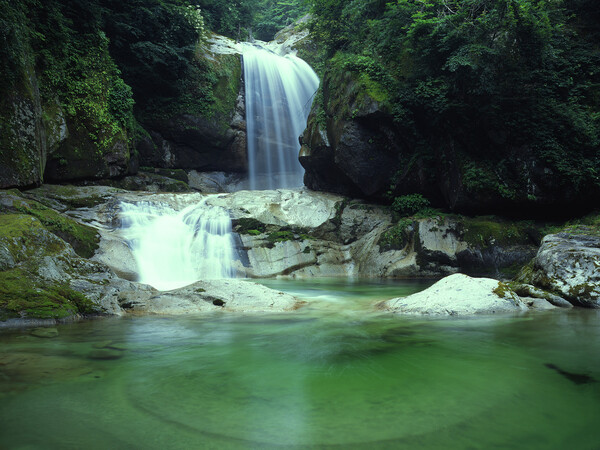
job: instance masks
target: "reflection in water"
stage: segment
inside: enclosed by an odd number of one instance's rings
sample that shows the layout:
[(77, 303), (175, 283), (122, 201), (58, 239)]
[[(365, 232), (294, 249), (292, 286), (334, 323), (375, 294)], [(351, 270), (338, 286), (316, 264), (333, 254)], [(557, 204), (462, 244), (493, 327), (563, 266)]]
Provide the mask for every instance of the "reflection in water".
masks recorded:
[[(173, 318), (149, 317), (116, 319), (60, 326), (58, 338), (42, 340), (21, 331), (0, 334), (0, 448), (279, 448), (283, 447), (314, 448), (594, 448), (600, 408), (600, 383), (576, 384), (562, 373), (545, 365), (550, 363), (564, 372), (599, 379), (600, 311), (562, 311), (523, 316), (441, 320), (393, 317), (374, 312), (371, 306), (376, 301), (422, 289), (423, 285), (401, 282), (293, 281), (269, 280), (264, 283), (288, 290), (309, 300), (309, 307), (290, 314), (260, 315), (215, 315)], [(125, 355), (117, 360), (89, 359), (90, 351), (113, 350)]]

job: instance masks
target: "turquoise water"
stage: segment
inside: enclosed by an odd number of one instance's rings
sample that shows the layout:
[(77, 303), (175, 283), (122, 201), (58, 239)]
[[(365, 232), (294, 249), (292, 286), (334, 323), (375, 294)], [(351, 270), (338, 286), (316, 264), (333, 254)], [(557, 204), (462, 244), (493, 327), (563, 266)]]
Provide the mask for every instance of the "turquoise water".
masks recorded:
[(472, 319), (428, 319), (391, 316), (377, 312), (372, 306), (376, 301), (421, 290), (427, 283), (400, 281), (386, 283), (336, 280), (268, 280), (263, 283), (295, 294), (309, 303), (293, 313), (265, 315), (220, 314), (182, 317), (138, 317), (102, 320), (59, 326), (57, 338), (36, 338), (25, 330), (0, 332), (0, 448), (12, 449), (205, 448), (285, 448), (566, 449), (598, 449), (600, 441), (600, 381), (600, 337), (600, 311), (579, 310)]

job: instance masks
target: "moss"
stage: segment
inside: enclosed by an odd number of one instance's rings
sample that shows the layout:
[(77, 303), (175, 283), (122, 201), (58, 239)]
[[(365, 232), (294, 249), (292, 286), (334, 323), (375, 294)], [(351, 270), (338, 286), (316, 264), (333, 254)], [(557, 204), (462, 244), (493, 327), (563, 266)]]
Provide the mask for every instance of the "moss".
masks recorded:
[(98, 247), (99, 240), (99, 236), (96, 230), (86, 225), (80, 224), (72, 219), (61, 215), (55, 211), (35, 201), (29, 200), (24, 200), (20, 202), (16, 200), (13, 204), (13, 209), (21, 213), (30, 215), (36, 218), (51, 232), (72, 245), (77, 254), (86, 258), (93, 256)]
[(34, 191), (30, 191), (26, 194), (35, 198), (35, 200), (49, 207), (55, 204), (53, 200), (72, 208), (91, 208), (106, 202), (106, 197), (99, 194), (87, 194), (80, 186), (79, 188), (71, 185), (44, 185)]
[(531, 235), (535, 228), (531, 222), (524, 221), (514, 222), (504, 220), (491, 216), (482, 216), (470, 218), (464, 217), (459, 220), (462, 228), (463, 239), (470, 245), (476, 247), (487, 247), (493, 245), (505, 245), (528, 244), (532, 243)]
[(234, 221), (234, 229), (237, 233), (242, 234), (250, 234), (255, 235), (263, 233), (266, 231), (266, 225), (256, 219), (252, 218), (241, 218)]
[(382, 234), (378, 242), (381, 251), (397, 250), (401, 250), (407, 245), (409, 237), (409, 232), (414, 222), (410, 219), (403, 219)]
[(390, 110), (390, 103), (391, 95), (387, 87), (391, 82), (380, 64), (368, 56), (343, 53), (339, 52), (331, 60), (324, 78), (324, 90), (323, 103), (328, 114), (339, 119), (353, 119), (364, 110), (369, 110), (373, 102), (377, 102), (379, 110), (386, 111)]
[(283, 242), (296, 239), (295, 238), (295, 234), (291, 231), (285, 230), (281, 231), (276, 231), (268, 234), (267, 239), (268, 241), (272, 243)]
[(49, 241), (43, 238), (43, 234), (45, 229), (39, 220), (28, 215), (20, 214), (5, 214), (0, 214), (0, 241), (9, 251), (17, 263), (24, 261), (31, 257), (41, 250), (46, 254), (51, 255), (55, 254), (64, 249), (64, 243), (62, 246), (59, 240)]
[(493, 291), (497, 296), (501, 298), (505, 298), (507, 297), (507, 293), (510, 293), (511, 289), (508, 285), (502, 282), (498, 282), (498, 285)]
[(211, 109), (224, 118), (224, 123), (222, 124), (225, 130), (229, 125), (229, 121), (232, 113), (235, 110), (236, 102), (241, 86), (242, 71), (241, 61), (239, 55), (216, 54), (213, 66), (217, 81), (213, 87), (214, 103)]
[(37, 285), (27, 272), (21, 269), (12, 269), (0, 273), (0, 309), (10, 316), (16, 317), (41, 318), (65, 318), (79, 313), (84, 314), (89, 314), (97, 311), (97, 306), (84, 295), (72, 289), (65, 284), (51, 285)]
[(592, 283), (584, 283), (577, 285), (570, 288), (568, 294), (570, 298), (577, 299), (584, 302), (587, 300), (594, 298), (598, 298), (600, 289), (599, 290), (598, 286)]

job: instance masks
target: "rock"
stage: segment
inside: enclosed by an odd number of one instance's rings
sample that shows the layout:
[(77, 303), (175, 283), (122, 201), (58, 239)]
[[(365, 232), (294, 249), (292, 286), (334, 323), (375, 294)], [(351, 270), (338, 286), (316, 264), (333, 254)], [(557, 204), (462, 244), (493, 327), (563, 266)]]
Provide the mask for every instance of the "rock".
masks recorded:
[(528, 309), (520, 298), (506, 285), (495, 280), (487, 278), (472, 278), (463, 274), (454, 274), (442, 279), (429, 288), (423, 291), (404, 298), (397, 298), (386, 301), (381, 304), (382, 308), (391, 312), (403, 314), (444, 315), (473, 315), (522, 312)]
[(211, 108), (210, 114), (200, 114), (180, 113), (167, 118), (157, 117), (146, 120), (143, 125), (150, 135), (139, 143), (138, 150), (140, 157), (140, 165), (159, 168), (211, 171), (220, 171), (245, 172), (247, 168), (245, 110), (242, 74), (241, 57), (231, 45), (227, 38), (216, 41), (207, 52), (199, 57), (204, 59), (203, 64), (212, 65), (216, 78), (213, 90), (215, 101)]
[(19, 59), (24, 66), (19, 68), (17, 72), (23, 78), (14, 86), (9, 86), (9, 80), (3, 80), (3, 85), (0, 89), (0, 188), (37, 186), (42, 183), (47, 154), (46, 138), (42, 116), (42, 109), (38, 84), (34, 68), (29, 66), (25, 61), (34, 61), (33, 51), (31, 55), (23, 56)]
[(225, 172), (200, 172), (193, 170), (188, 173), (189, 181), (189, 186), (194, 189), (203, 193), (219, 193), (239, 191), (246, 182), (246, 181), (243, 175), (239, 173)]
[(56, 328), (36, 328), (30, 332), (30, 335), (37, 337), (44, 338), (51, 338), (56, 337), (60, 334)]
[(121, 351), (105, 348), (103, 349), (99, 349), (93, 350), (87, 354), (89, 359), (98, 360), (114, 360), (122, 358), (125, 354)]
[(236, 279), (228, 279), (226, 280), (216, 280), (200, 281), (188, 286), (175, 290), (156, 293), (148, 299), (137, 299), (128, 310), (132, 313), (142, 313), (176, 315), (215, 311), (258, 312), (277, 312), (297, 309), (302, 303), (294, 297), (288, 294), (270, 289), (264, 286), (248, 281)]
[(534, 301), (542, 300), (556, 307), (567, 308), (573, 308), (572, 304), (563, 298), (551, 293), (535, 287), (531, 285), (512, 282), (510, 284), (511, 289), (525, 301), (526, 298)]
[(124, 129), (111, 137), (109, 141), (104, 143), (104, 149), (99, 152), (97, 141), (91, 137), (88, 128), (79, 123), (77, 118), (70, 117), (66, 119), (67, 126), (70, 132), (61, 143), (49, 152), (44, 175), (44, 182), (62, 183), (61, 182), (87, 179), (94, 180), (106, 178), (117, 178), (129, 174), (131, 158), (129, 139)]
[[(127, 176), (117, 179), (105, 179), (79, 182), (79, 184), (86, 186), (100, 185), (109, 186), (123, 190), (153, 192), (190, 192), (191, 190), (186, 182), (156, 173), (141, 171), (134, 175)], [(171, 169), (155, 169), (157, 172), (162, 170), (184, 172), (180, 169), (170, 170)]]
[(517, 281), (530, 284), (567, 300), (574, 305), (578, 306), (600, 308), (600, 238), (596, 230), (583, 228), (573, 230), (567, 230), (557, 234), (548, 235), (544, 238), (536, 256), (528, 266), (524, 267), (518, 276)]
[(139, 277), (137, 263), (129, 246), (125, 243), (121, 237), (115, 236), (109, 231), (101, 230), (101, 241), (99, 247), (99, 251), (93, 256), (93, 261), (97, 261), (108, 266), (121, 278), (131, 281), (137, 281)]
[(527, 307), (533, 310), (537, 310), (541, 311), (546, 310), (552, 310), (558, 307), (554, 305), (548, 301), (542, 298), (530, 297), (520, 297), (521, 299)]

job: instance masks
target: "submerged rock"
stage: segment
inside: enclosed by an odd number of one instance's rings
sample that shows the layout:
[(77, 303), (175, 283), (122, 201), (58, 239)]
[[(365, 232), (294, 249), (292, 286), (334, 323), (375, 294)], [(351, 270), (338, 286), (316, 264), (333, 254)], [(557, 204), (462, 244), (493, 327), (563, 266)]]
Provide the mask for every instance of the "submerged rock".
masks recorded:
[(485, 278), (472, 278), (463, 274), (455, 274), (442, 279), (426, 290), (406, 297), (391, 299), (380, 304), (381, 308), (394, 313), (405, 314), (440, 315), (472, 315), (521, 312), (528, 309), (520, 298), (506, 285), (493, 279)]
[(557, 234), (549, 235), (544, 238), (536, 256), (530, 264), (522, 269), (517, 279), (518, 281), (530, 284), (568, 300), (572, 304), (578, 306), (600, 308), (600, 238), (593, 229), (580, 228), (572, 231), (565, 231)]
[(30, 332), (30, 335), (37, 337), (44, 338), (51, 338), (56, 337), (60, 334), (56, 328), (36, 328)]

